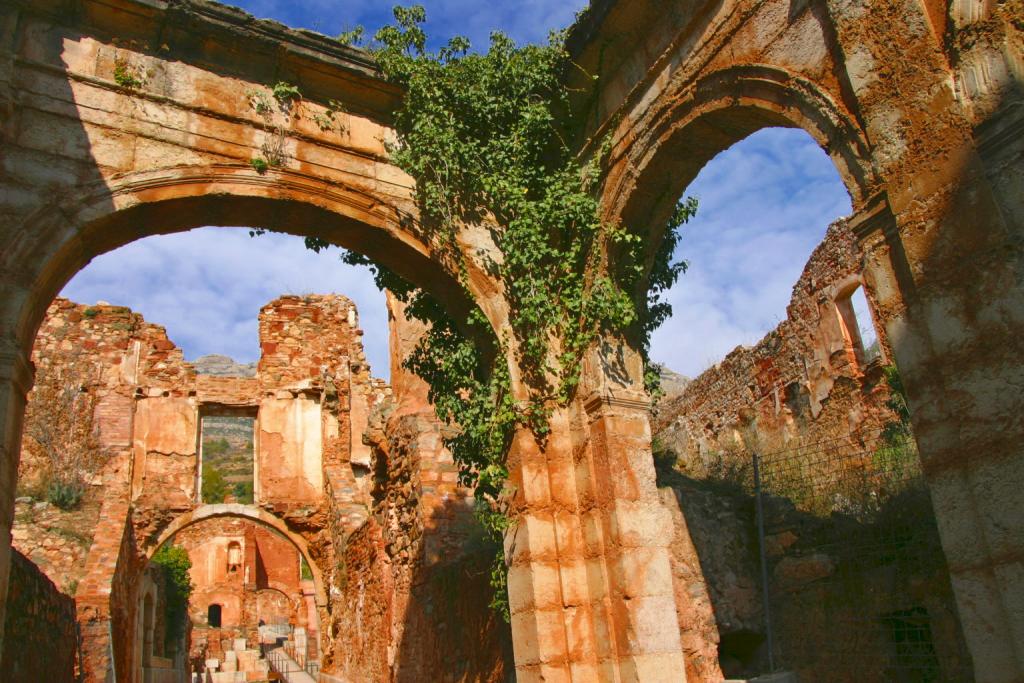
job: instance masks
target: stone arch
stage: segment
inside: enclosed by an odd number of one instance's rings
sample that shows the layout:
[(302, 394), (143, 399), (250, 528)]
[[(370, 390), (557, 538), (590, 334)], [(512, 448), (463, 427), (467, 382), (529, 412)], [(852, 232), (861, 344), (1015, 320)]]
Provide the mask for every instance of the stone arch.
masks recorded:
[(807, 79), (771, 65), (754, 64), (736, 66), (715, 71), (687, 85), (668, 89), (653, 103), (646, 106), (647, 113), (630, 130), (618, 132), (621, 139), (630, 141), (616, 152), (604, 191), (605, 209), (610, 218), (622, 221), (624, 225), (646, 230), (651, 237), (660, 239), (660, 232), (679, 197), (701, 169), (719, 153), (764, 127), (800, 128), (807, 132), (833, 161), (853, 201), (855, 211), (863, 205), (876, 186), (869, 145), (859, 123), (844, 111), (824, 89)]
[(306, 541), (298, 534), (289, 529), (283, 520), (269, 512), (255, 506), (239, 504), (210, 504), (198, 507), (179, 516), (166, 526), (156, 539), (142, 548), (147, 561), (151, 559), (154, 553), (177, 533), (186, 528), (207, 520), (226, 517), (250, 520), (280, 533), (294, 545), (305, 560), (313, 576), (317, 607), (327, 606), (326, 586), (322, 572), (311, 556)]
[(194, 166), (181, 166), (131, 173), (84, 186), (57, 202), (38, 210), (17, 230), (18, 237), (0, 259), (0, 269), (14, 275), (15, 284), (0, 303), (0, 338), (23, 349), (26, 357), (48, 305), (65, 283), (94, 257), (144, 237), (183, 231), (207, 225), (263, 228), (303, 236), (313, 236), (366, 255), (435, 295), (452, 313), (455, 320), (462, 320), (472, 304), (455, 276), (441, 264), (428, 239), (419, 233), (407, 187), (396, 186), (396, 195), (382, 196), (361, 189), (364, 179), (353, 173), (341, 182), (328, 180), (297, 170), (276, 168), (261, 174), (243, 163)]
[(291, 610), (297, 613), (302, 609), (302, 600), (301, 596), (288, 595), (287, 587), (283, 586), (276, 582), (271, 582), (270, 585), (256, 589), (257, 601), (260, 595), (265, 593), (279, 595), (283, 597), (289, 606)]

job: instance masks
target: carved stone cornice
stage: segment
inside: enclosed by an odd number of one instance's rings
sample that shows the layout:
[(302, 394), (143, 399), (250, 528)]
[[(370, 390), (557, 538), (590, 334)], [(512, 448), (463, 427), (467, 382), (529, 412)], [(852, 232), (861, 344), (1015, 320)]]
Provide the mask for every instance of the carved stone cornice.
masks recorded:
[(647, 412), (651, 405), (651, 399), (646, 393), (627, 390), (612, 391), (608, 388), (601, 391), (596, 391), (583, 399), (583, 405), (589, 417), (597, 417), (606, 409), (621, 409), (640, 412)]
[(897, 224), (890, 208), (886, 192), (882, 190), (867, 198), (862, 208), (848, 220), (848, 225), (859, 242), (863, 244), (876, 235), (881, 234), (887, 239), (891, 239), (897, 235)]

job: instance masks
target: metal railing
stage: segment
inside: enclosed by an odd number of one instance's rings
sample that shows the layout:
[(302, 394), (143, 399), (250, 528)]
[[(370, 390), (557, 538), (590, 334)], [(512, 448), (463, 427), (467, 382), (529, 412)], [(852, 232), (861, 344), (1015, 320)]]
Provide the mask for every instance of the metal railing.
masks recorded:
[(770, 669), (799, 670), (802, 677), (839, 683), (855, 682), (965, 683), (972, 680), (970, 661), (963, 641), (931, 500), (914, 440), (909, 434), (858, 434), (752, 457), (756, 520), (764, 612), (766, 657)]
[(315, 647), (309, 647), (309, 640), (306, 648), (297, 647), (294, 641), (289, 640), (282, 644), (274, 646), (267, 646), (262, 648), (265, 657), (273, 670), (282, 675), (287, 682), (292, 680), (289, 674), (304, 672), (317, 681), (320, 673), (320, 664), (316, 655)]

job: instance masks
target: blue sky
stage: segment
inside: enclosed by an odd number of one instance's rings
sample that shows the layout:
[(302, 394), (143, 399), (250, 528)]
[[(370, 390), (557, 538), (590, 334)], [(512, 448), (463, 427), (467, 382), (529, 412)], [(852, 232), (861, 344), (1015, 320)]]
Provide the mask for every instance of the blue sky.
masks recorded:
[[(677, 371), (694, 377), (740, 344), (753, 344), (783, 319), (793, 285), (831, 221), (850, 212), (848, 196), (830, 159), (803, 130), (764, 129), (720, 154), (705, 167), (685, 193), (700, 198), (698, 216), (686, 226), (677, 256), (690, 260), (691, 268), (668, 294), (675, 314), (652, 338), (652, 357)], [(257, 359), (256, 317), (261, 306), (283, 293), (338, 292), (353, 298), (359, 308), (368, 358), (376, 376), (388, 377), (387, 322), (384, 300), (365, 270), (340, 263), (337, 249), (318, 255), (304, 249), (300, 238), (269, 234), (253, 240), (244, 227), (203, 229), (141, 240), (95, 259), (67, 285), (61, 295), (86, 304), (102, 300), (131, 307), (151, 322), (167, 326), (170, 336), (190, 359), (209, 353), (223, 353), (244, 362)], [(426, 0), (429, 33), (441, 43), (459, 32), (484, 47), (491, 28), (503, 29), (519, 42), (544, 40), (549, 29), (567, 26), (585, 1), (527, 0), (516, 3), (482, 3), (477, 0)], [(332, 35), (360, 23), (372, 31), (390, 17), (390, 3), (319, 0), (248, 0), (237, 4), (257, 15)]]
[(236, 0), (229, 3), (240, 7), (260, 18), (272, 18), (293, 27), (312, 29), (331, 36), (359, 25), (364, 26), (368, 35), (392, 19), (392, 7), (396, 4), (422, 4), (427, 10), (426, 29), (432, 46), (437, 47), (455, 35), (465, 35), (477, 49), (485, 49), (491, 30), (500, 29), (519, 42), (535, 42), (546, 40), (549, 30), (565, 28), (572, 23), (577, 12), (587, 5), (587, 0), (518, 0), (514, 2), (484, 2), (480, 0), (420, 0), (397, 3), (388, 1), (357, 0)]

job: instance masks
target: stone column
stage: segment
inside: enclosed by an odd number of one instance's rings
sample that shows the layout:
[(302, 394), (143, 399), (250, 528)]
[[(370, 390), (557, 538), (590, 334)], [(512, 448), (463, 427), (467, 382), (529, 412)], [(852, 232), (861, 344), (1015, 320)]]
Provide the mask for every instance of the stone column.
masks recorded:
[[(595, 614), (607, 613), (616, 664), (613, 675), (604, 680), (686, 682), (685, 667), (676, 608), (669, 551), (673, 526), (670, 511), (660, 502), (652, 454), (649, 415), (650, 399), (644, 392), (605, 389), (583, 400), (588, 426), (589, 460), (577, 463), (578, 479), (588, 479), (594, 485), (586, 497), (594, 503), (582, 516), (584, 549), (590, 578), (601, 569), (606, 573), (606, 597), (592, 596)], [(589, 467), (589, 477), (578, 472), (581, 467)]]
[(509, 457), (510, 482), (516, 488), (514, 522), (505, 538), (505, 558), (509, 565), (508, 590), (517, 679), (518, 683), (564, 683), (574, 680), (574, 673), (584, 666), (592, 668), (595, 658), (589, 618), (575, 619), (575, 612), (582, 600), (574, 599), (567, 603), (562, 594), (562, 565), (570, 566), (571, 560), (565, 538), (560, 545), (555, 524), (556, 515), (573, 516), (577, 514), (574, 503), (566, 510), (556, 510), (556, 499), (574, 495), (574, 487), (551, 469), (564, 469), (570, 453), (564, 434), (554, 434), (543, 450), (528, 429), (519, 429), (515, 435)]
[(526, 429), (517, 433), (509, 463), (520, 509), (506, 542), (506, 558), (510, 562), (509, 591), (517, 673), (520, 683), (532, 681), (672, 681), (686, 681), (667, 547), (672, 523), (657, 494), (651, 449), (646, 395), (626, 392), (593, 394), (572, 410), (557, 411), (552, 420), (552, 433), (542, 447)]
[[(1024, 186), (1020, 172), (1024, 137), (1004, 134), (994, 145), (1003, 161), (997, 162), (985, 155), (987, 131), (1020, 130), (1021, 105), (1003, 107), (986, 121), (979, 120), (962, 95), (960, 77), (946, 52), (952, 38), (918, 0), (882, 2), (828, 0), (828, 5), (845, 63), (846, 75), (866, 128), (882, 185), (855, 219), (855, 228), (866, 247), (865, 281), (876, 303), (909, 397), (914, 429), (930, 489), (966, 641), (971, 651), (977, 683), (1024, 683), (1024, 418), (1024, 257), (1022, 253)], [(997, 191), (999, 183), (1015, 185), (1011, 193)]]
[(29, 357), (16, 342), (9, 340), (0, 340), (0, 422), (2, 433), (0, 443), (0, 659), (3, 652), (3, 632), (6, 614), (6, 602), (11, 555), (11, 528), (13, 524), (15, 494), (26, 397), (32, 385), (34, 372)]

